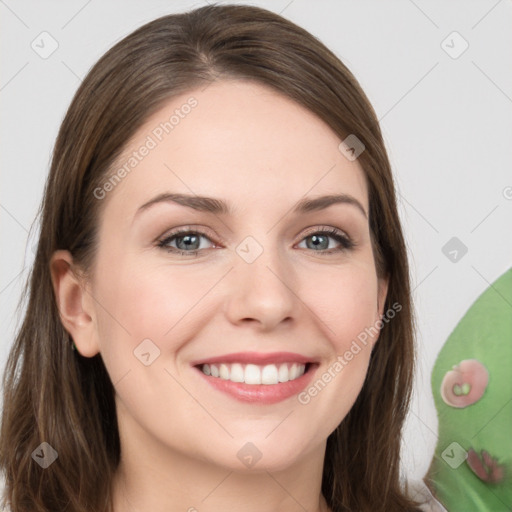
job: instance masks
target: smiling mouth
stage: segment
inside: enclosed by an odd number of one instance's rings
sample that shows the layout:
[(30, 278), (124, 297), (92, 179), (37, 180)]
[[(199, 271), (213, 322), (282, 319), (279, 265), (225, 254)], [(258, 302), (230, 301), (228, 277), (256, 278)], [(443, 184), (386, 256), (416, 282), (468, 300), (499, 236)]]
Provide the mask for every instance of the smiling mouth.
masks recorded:
[(258, 365), (254, 364), (232, 363), (199, 364), (195, 367), (202, 371), (205, 375), (237, 383), (243, 383), (251, 385), (274, 385), (291, 381), (296, 380), (309, 371), (313, 363), (282, 362), (284, 363)]

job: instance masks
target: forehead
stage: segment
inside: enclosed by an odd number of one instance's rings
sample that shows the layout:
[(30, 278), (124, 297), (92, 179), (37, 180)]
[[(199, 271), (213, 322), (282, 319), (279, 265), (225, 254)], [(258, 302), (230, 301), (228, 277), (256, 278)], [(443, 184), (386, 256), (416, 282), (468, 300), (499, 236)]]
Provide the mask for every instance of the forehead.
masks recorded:
[(313, 196), (328, 193), (346, 193), (356, 196), (368, 212), (367, 190), (363, 171), (357, 161), (349, 161), (338, 149), (341, 139), (317, 116), (292, 100), (267, 86), (250, 81), (232, 80), (219, 82), (193, 90), (169, 100), (140, 127), (112, 168), (113, 174), (124, 168), (123, 176), (111, 194), (110, 201), (126, 208), (135, 207), (157, 194), (164, 192), (177, 192), (226, 198), (236, 211), (255, 201), (261, 206), (276, 204), (276, 200), (284, 204), (297, 201), (304, 196)]

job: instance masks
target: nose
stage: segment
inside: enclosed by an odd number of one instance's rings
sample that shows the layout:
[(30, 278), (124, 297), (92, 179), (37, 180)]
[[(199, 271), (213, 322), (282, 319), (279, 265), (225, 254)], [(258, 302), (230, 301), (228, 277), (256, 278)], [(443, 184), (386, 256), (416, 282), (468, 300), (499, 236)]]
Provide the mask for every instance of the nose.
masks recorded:
[(297, 285), (292, 268), (276, 250), (266, 246), (259, 256), (253, 261), (246, 259), (242, 252), (235, 254), (234, 267), (227, 277), (228, 281), (226, 290), (225, 311), (226, 315), (233, 324), (240, 325), (244, 323), (257, 324), (260, 331), (274, 330), (280, 323), (291, 322), (299, 313), (301, 302), (294, 289)]

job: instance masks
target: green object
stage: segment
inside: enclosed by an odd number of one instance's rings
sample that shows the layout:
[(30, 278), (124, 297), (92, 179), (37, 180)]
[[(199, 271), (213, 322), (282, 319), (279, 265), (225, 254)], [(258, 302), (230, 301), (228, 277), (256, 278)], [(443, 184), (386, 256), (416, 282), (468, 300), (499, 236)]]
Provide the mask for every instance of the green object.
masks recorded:
[[(438, 417), (438, 441), (429, 470), (424, 480), (434, 495), (449, 512), (512, 512), (512, 267), (489, 286), (473, 304), (451, 333), (436, 360), (432, 373), (431, 383)], [(441, 386), (444, 391), (444, 398), (441, 393)], [(461, 401), (468, 401), (460, 406)], [(464, 372), (463, 368), (472, 370)]]

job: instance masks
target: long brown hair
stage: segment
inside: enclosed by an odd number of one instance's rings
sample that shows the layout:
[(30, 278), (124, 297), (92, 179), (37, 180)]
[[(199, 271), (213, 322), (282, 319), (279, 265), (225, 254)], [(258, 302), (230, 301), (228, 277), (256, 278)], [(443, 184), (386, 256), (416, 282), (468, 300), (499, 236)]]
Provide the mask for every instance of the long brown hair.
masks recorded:
[[(6, 500), (14, 512), (65, 510), (71, 512), (112, 511), (111, 483), (121, 456), (113, 386), (100, 355), (88, 359), (70, 348), (71, 337), (62, 325), (50, 275), (50, 259), (55, 250), (67, 249), (84, 272), (92, 268), (97, 242), (97, 229), (101, 203), (93, 193), (104, 181), (127, 142), (150, 115), (175, 96), (223, 78), (245, 78), (270, 86), (315, 113), (343, 140), (352, 133), (366, 146), (358, 159), (364, 171), (369, 191), (369, 221), (378, 276), (390, 276), (385, 311), (395, 302), (402, 306), (399, 315), (382, 326), (379, 341), (373, 350), (365, 383), (352, 409), (328, 439), (321, 490), (333, 511), (414, 511), (416, 504), (406, 497), (401, 485), (400, 452), (402, 429), (410, 399), (414, 361), (414, 328), (407, 255), (397, 210), (393, 178), (377, 118), (363, 90), (346, 66), (314, 36), (277, 14), (249, 5), (210, 5), (184, 13), (164, 16), (144, 25), (116, 44), (94, 65), (76, 92), (58, 133), (40, 212), (41, 228), (35, 261), (24, 292), (29, 298), (24, 318), (10, 353), (3, 378), (4, 393), (0, 443), (0, 467), (6, 478)], [(58, 461), (43, 471), (32, 455), (44, 441), (58, 452)]]

